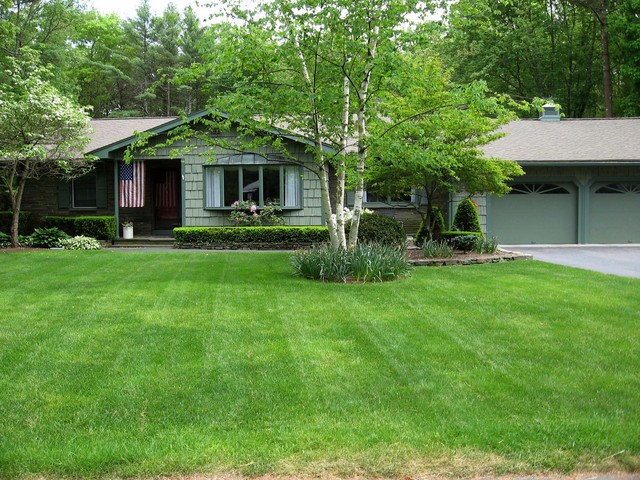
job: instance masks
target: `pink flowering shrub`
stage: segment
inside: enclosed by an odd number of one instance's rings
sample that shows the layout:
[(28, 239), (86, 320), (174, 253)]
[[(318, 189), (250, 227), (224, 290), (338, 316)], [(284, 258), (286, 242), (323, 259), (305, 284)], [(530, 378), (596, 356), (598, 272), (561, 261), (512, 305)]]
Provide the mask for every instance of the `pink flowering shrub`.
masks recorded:
[(260, 226), (273, 225), (277, 226), (285, 224), (283, 218), (277, 215), (282, 211), (281, 207), (276, 203), (266, 205), (260, 210), (258, 206), (253, 202), (245, 201), (236, 201), (232, 203), (233, 210), (228, 218), (238, 226)]

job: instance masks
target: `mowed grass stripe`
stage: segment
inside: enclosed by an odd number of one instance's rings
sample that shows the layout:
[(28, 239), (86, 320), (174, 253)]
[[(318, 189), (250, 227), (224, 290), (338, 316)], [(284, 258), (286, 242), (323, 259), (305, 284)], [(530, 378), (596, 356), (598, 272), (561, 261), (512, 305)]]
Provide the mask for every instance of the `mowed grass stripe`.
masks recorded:
[(471, 267), (415, 270), (408, 280), (383, 284), (323, 284), (290, 277), (287, 254), (258, 252), (103, 252), (4, 254), (0, 261), (0, 478), (33, 475), (150, 475), (199, 472), (289, 473), (399, 475), (427, 468), (460, 468), (459, 472), (561, 470), (584, 466), (637, 468), (640, 438), (639, 329), (638, 281), (531, 262)]

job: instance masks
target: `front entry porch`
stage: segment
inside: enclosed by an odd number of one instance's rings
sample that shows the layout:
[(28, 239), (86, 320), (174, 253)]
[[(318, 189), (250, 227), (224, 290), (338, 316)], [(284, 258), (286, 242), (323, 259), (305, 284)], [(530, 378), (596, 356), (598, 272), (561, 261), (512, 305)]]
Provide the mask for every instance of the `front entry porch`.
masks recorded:
[[(182, 173), (180, 160), (156, 159), (135, 162), (127, 166), (120, 162), (115, 162), (116, 178), (115, 190), (117, 199), (116, 206), (116, 217), (120, 226), (124, 222), (132, 222), (134, 229), (134, 238), (145, 237), (158, 237), (173, 238), (173, 229), (182, 225), (183, 218), (182, 199)], [(119, 227), (118, 238), (122, 238), (122, 227)]]

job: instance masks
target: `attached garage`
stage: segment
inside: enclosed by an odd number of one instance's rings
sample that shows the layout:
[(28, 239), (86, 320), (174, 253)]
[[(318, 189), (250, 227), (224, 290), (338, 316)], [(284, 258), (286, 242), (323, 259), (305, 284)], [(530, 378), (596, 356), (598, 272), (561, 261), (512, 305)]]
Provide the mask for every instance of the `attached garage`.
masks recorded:
[(487, 220), (487, 230), (489, 235), (498, 238), (501, 243), (514, 244), (555, 244), (578, 243), (578, 190), (575, 185), (568, 183), (531, 183), (514, 184), (510, 193), (502, 197), (491, 197), (489, 205), (490, 215)]
[(559, 119), (558, 114), (547, 119), (544, 113), (540, 120), (519, 120), (503, 127), (504, 136), (485, 147), (485, 155), (518, 162), (526, 174), (514, 180), (511, 193), (502, 197), (486, 196), (485, 233), (496, 237), (501, 244), (613, 244), (640, 243), (640, 118), (600, 119)]

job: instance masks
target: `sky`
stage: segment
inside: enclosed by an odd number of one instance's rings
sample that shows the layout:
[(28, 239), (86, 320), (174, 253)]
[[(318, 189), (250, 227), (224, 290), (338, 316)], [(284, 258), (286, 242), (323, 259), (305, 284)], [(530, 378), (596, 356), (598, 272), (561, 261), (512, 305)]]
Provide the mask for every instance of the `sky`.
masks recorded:
[[(123, 18), (133, 18), (136, 14), (136, 10), (140, 4), (140, 0), (87, 0), (88, 6), (94, 8), (103, 14), (114, 13)], [(204, 7), (198, 7), (195, 0), (172, 0), (171, 2), (176, 6), (178, 11), (182, 12), (187, 6), (191, 5), (201, 21), (207, 20), (211, 9)], [(152, 11), (156, 16), (161, 14), (170, 2), (169, 0), (148, 0)], [(206, 3), (202, 0), (199, 0), (199, 3)]]

